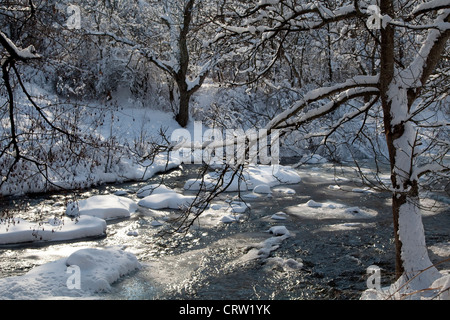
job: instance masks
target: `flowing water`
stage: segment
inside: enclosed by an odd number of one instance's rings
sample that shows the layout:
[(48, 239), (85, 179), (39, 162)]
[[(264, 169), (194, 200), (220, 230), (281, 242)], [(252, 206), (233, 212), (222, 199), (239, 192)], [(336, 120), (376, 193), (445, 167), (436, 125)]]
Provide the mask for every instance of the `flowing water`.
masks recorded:
[[(118, 247), (134, 253), (142, 264), (142, 269), (124, 277), (112, 286), (111, 292), (97, 294), (94, 298), (105, 299), (331, 299), (357, 299), (366, 288), (367, 268), (373, 264), (382, 268), (382, 285), (388, 285), (393, 281), (394, 258), (393, 232), (389, 193), (377, 192), (355, 192), (357, 185), (352, 178), (352, 170), (345, 168), (345, 172), (336, 171), (332, 165), (308, 165), (299, 170), (302, 180), (299, 184), (282, 186), (293, 190), (287, 193), (285, 188), (274, 188), (271, 196), (262, 195), (247, 200), (251, 207), (239, 222), (214, 224), (202, 223), (195, 224), (187, 234), (174, 234), (162, 239), (160, 235), (161, 227), (152, 226), (152, 222), (163, 215), (174, 215), (175, 211), (155, 211), (141, 207), (130, 218), (108, 222), (107, 234), (103, 237), (68, 243), (36, 244), (5, 247), (0, 248), (0, 277), (23, 274), (35, 266), (67, 256), (76, 250), (87, 247), (101, 248)], [(56, 194), (4, 199), (3, 208), (27, 208), (15, 215), (38, 216), (64, 212), (65, 204), (74, 194)], [(368, 217), (355, 218), (327, 216), (321, 218), (296, 214), (293, 208), (312, 199), (317, 202), (333, 201), (351, 207), (363, 208), (377, 213)], [(439, 204), (445, 203), (439, 210), (424, 215), (427, 243), (429, 247), (449, 242), (450, 221), (447, 197), (441, 197)], [(271, 226), (285, 226), (291, 235), (278, 243), (265, 258), (251, 259), (252, 248), (260, 248), (264, 241), (274, 236), (267, 232)], [(77, 194), (79, 198), (122, 190), (129, 191), (128, 196), (135, 199), (135, 192), (144, 185), (160, 181), (160, 175), (145, 183), (132, 183), (104, 186)], [(181, 190), (187, 178), (195, 176), (196, 166), (187, 166), (164, 175), (164, 185)], [(286, 220), (275, 220), (270, 217), (278, 211), (286, 212)], [(444, 258), (429, 251), (433, 262), (438, 262)], [(219, 200), (235, 197), (236, 193), (223, 193)], [(340, 184), (339, 190), (328, 186)]]

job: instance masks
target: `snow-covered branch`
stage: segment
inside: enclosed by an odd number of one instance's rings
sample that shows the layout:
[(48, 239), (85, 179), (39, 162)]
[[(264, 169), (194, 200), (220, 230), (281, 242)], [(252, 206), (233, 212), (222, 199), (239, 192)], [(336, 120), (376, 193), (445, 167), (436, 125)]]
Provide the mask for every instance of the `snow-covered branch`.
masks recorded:
[(332, 126), (325, 131), (316, 133), (307, 134), (303, 139), (308, 139), (314, 137), (324, 137), (321, 144), (325, 144), (330, 136), (346, 123), (367, 112), (373, 107), (378, 100), (380, 96), (375, 96), (372, 100), (365, 104), (361, 107), (351, 111), (343, 115), (339, 120), (335, 121)]
[[(346, 90), (340, 93), (329, 102), (317, 108), (310, 110), (303, 114), (299, 116), (295, 117), (291, 117), (278, 125), (277, 128), (292, 127), (298, 127), (303, 124), (319, 118), (334, 111), (339, 107), (349, 101), (358, 97), (362, 97), (374, 95), (378, 94), (379, 90), (376, 88), (362, 88), (358, 87)], [(304, 104), (300, 109), (302, 109), (308, 105)]]
[(42, 57), (38, 54), (37, 54), (35, 49), (33, 45), (31, 45), (28, 47), (24, 49), (22, 49), (16, 46), (4, 33), (0, 31), (0, 43), (5, 49), (8, 53), (11, 58), (15, 60), (24, 61), (41, 58)]
[[(243, 16), (235, 15), (235, 17), (240, 19), (245, 18), (245, 22), (246, 26), (237, 26), (223, 23), (216, 21), (217, 24), (226, 32), (234, 34), (263, 34), (263, 40), (272, 38), (281, 31), (304, 31), (318, 29), (329, 23), (360, 16), (361, 12), (352, 5), (340, 7), (333, 11), (327, 8), (317, 1), (292, 7), (286, 6), (286, 10), (276, 10), (275, 5), (283, 5), (283, 1), (261, 1), (258, 5), (253, 8), (247, 10)], [(226, 37), (224, 33), (220, 33), (216, 36), (216, 40)], [(287, 12), (278, 16), (278, 14), (285, 11)], [(265, 23), (265, 20), (270, 20), (270, 23)], [(255, 15), (254, 19), (249, 17)], [(234, 16), (230, 13), (229, 17)]]
[(450, 172), (450, 167), (442, 165), (443, 164), (437, 163), (431, 163), (418, 167), (414, 168), (414, 170), (411, 175), (412, 179), (417, 180), (422, 176), (429, 173), (448, 172)]
[(434, 20), (434, 25), (444, 27), (429, 30), (427, 37), (415, 58), (409, 66), (400, 72), (397, 76), (398, 81), (401, 85), (402, 88), (412, 89), (416, 89), (420, 90), (423, 85), (427, 82), (429, 77), (432, 73), (440, 60), (441, 56), (447, 41), (450, 37), (450, 25), (449, 21), (450, 15), (450, 9), (446, 9)]
[[(346, 101), (359, 96), (378, 94), (378, 76), (358, 76), (344, 82), (330, 87), (321, 88), (310, 91), (304, 96), (302, 100), (298, 101), (291, 107), (273, 118), (266, 127), (270, 129), (293, 126), (299, 123), (309, 121), (321, 116), (334, 110), (339, 105)], [(299, 118), (293, 120), (297, 114), (311, 103), (330, 97), (335, 94), (340, 94), (337, 98), (319, 108), (311, 110)]]
[(162, 70), (171, 74), (173, 74), (177, 72), (176, 62), (172, 61), (165, 61), (158, 59), (151, 49), (145, 47), (138, 43), (127, 38), (116, 35), (115, 33), (102, 31), (101, 32), (97, 31), (88, 30), (84, 32), (87, 35), (93, 36), (108, 37), (112, 39), (118, 43), (126, 45), (131, 47), (131, 50), (137, 51), (145, 57), (151, 62), (155, 65)]
[(420, 4), (415, 7), (411, 13), (411, 17), (415, 17), (419, 15), (427, 13), (427, 12), (436, 11), (443, 9), (449, 9), (450, 7), (450, 2), (447, 0), (434, 0)]

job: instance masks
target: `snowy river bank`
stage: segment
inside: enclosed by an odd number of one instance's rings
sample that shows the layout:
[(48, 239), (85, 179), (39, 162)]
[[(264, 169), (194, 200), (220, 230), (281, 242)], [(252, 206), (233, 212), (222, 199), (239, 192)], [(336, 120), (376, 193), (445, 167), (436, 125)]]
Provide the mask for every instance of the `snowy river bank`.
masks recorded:
[[(43, 242), (0, 247), (0, 298), (29, 299), (52, 298), (133, 299), (358, 299), (367, 287), (367, 268), (372, 265), (380, 266), (382, 286), (393, 282), (394, 258), (390, 194), (367, 190), (357, 183), (357, 179), (348, 166), (339, 171), (329, 164), (303, 166), (296, 170), (301, 179), (299, 183), (260, 188), (260, 192), (246, 191), (241, 193), (241, 199), (236, 199), (237, 192), (224, 193), (212, 202), (211, 207), (184, 237), (176, 234), (166, 238), (159, 237), (159, 233), (169, 217), (178, 211), (169, 208), (159, 209), (139, 205), (126, 217), (106, 221), (105, 235), (71, 241)], [(109, 283), (92, 293), (74, 289), (51, 292), (55, 287), (48, 286), (48, 291), (37, 292), (19, 284), (26, 273), (48, 263), (69, 257), (78, 263), (86, 256), (76, 258), (71, 255), (82, 249), (114, 250), (127, 253), (117, 257), (128, 266), (122, 271), (112, 270), (116, 275)], [(425, 201), (440, 205), (439, 209), (424, 212), (424, 223), (431, 260), (436, 263), (449, 257), (450, 251), (448, 198), (435, 196), (436, 202), (431, 198)], [(9, 199), (9, 205), (16, 207), (26, 202), (30, 204), (27, 214), (32, 210), (43, 215), (66, 211), (66, 202), (74, 197), (65, 193)], [(81, 200), (100, 194), (104, 195), (119, 194), (138, 203), (144, 198), (138, 198), (138, 190), (150, 184), (161, 182), (161, 176), (155, 176), (148, 182), (105, 186), (90, 190), (78, 195)], [(191, 194), (182, 189), (188, 179), (195, 176), (195, 166), (185, 166), (164, 175), (163, 185), (178, 193)], [(96, 268), (104, 271), (114, 260), (105, 255), (106, 263)], [(45, 268), (38, 281), (51, 281), (56, 278), (45, 277)], [(439, 269), (450, 269), (449, 263), (440, 265)], [(71, 276), (63, 270), (64, 276), (61, 281)], [(11, 287), (12, 278), (18, 284)], [(249, 207), (242, 207), (242, 199)]]

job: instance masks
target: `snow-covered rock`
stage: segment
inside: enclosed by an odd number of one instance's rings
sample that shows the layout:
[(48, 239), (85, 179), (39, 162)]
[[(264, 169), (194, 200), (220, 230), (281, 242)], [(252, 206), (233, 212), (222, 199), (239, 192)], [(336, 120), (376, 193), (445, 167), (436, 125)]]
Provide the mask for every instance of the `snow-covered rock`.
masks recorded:
[(76, 251), (66, 258), (61, 259), (38, 266), (23, 275), (8, 277), (0, 279), (0, 299), (19, 299), (23, 300), (30, 299), (47, 299), (51, 298), (62, 299), (80, 297), (90, 297), (97, 292), (109, 291), (112, 284), (120, 278), (141, 267), (140, 263), (134, 255), (123, 250), (86, 248)]
[(153, 194), (146, 197), (139, 201), (138, 204), (140, 206), (152, 209), (179, 209), (185, 206), (189, 206), (195, 201), (195, 196), (187, 196), (173, 192), (169, 192), (167, 193)]
[(285, 235), (286, 236), (290, 236), (290, 232), (288, 230), (285, 226), (274, 226), (270, 228), (268, 232), (276, 236), (281, 236)]
[(50, 219), (46, 222), (36, 223), (17, 218), (6, 219), (0, 222), (0, 244), (12, 244), (45, 241), (59, 241), (76, 240), (90, 237), (101, 236), (105, 234), (106, 230), (106, 224), (105, 220), (99, 218), (88, 216), (83, 216), (73, 219), (67, 217)]
[(226, 215), (222, 217), (220, 221), (224, 223), (228, 223), (239, 222), (239, 220), (241, 216), (240, 214), (236, 215)]
[(130, 217), (131, 214), (137, 210), (138, 206), (134, 201), (128, 198), (114, 195), (97, 195), (86, 199), (75, 202), (72, 202), (67, 205), (66, 214), (70, 216), (84, 215), (88, 215), (107, 220), (113, 219)]
[(271, 217), (271, 219), (278, 220), (285, 220), (287, 219), (286, 214), (287, 213), (282, 212), (278, 212), (274, 214)]
[(263, 242), (252, 245), (249, 251), (244, 255), (237, 260), (238, 263), (245, 263), (256, 259), (260, 259), (265, 262), (272, 252), (278, 249), (282, 242), (287, 239), (291, 236), (289, 230), (284, 226), (276, 226), (270, 228), (269, 232), (273, 234), (273, 236), (263, 241)]
[(231, 208), (231, 212), (234, 213), (243, 213), (249, 209), (251, 208), (250, 204), (245, 203), (245, 202), (238, 201), (234, 201), (230, 203)]
[(144, 187), (143, 187), (136, 192), (137, 197), (142, 198), (146, 197), (153, 194), (170, 193), (175, 193), (175, 190), (172, 189), (164, 185), (160, 184), (151, 184)]
[(256, 186), (255, 186), (253, 190), (254, 193), (263, 194), (270, 194), (272, 192), (270, 186), (266, 184), (261, 184)]
[(317, 208), (322, 207), (322, 204), (317, 202), (313, 200), (310, 200), (305, 204), (309, 207), (313, 208)]

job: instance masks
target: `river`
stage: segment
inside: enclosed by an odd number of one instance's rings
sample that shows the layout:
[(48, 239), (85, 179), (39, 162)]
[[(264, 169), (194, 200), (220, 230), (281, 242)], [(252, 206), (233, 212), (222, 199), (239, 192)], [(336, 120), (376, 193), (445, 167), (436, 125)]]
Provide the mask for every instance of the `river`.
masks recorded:
[[(101, 248), (118, 247), (134, 253), (141, 263), (143, 268), (124, 277), (113, 285), (111, 292), (95, 294), (94, 299), (265, 299), (357, 299), (366, 288), (367, 268), (372, 265), (381, 267), (382, 285), (388, 285), (393, 281), (394, 261), (393, 231), (390, 204), (390, 194), (385, 192), (365, 192), (350, 167), (337, 168), (330, 164), (304, 165), (298, 171), (302, 179), (301, 183), (274, 188), (271, 196), (261, 195), (247, 200), (251, 207), (237, 223), (195, 224), (186, 235), (174, 234), (164, 238), (160, 236), (161, 227), (152, 226), (152, 222), (162, 214), (173, 215), (174, 211), (157, 212), (140, 207), (130, 218), (108, 222), (107, 234), (103, 237), (68, 243), (34, 244), (5, 247), (0, 248), (0, 278), (23, 274), (35, 266), (67, 256), (78, 249), (88, 247)], [(73, 197), (74, 193), (56, 193), (3, 199), (3, 208), (25, 208), (17, 215), (42, 216), (64, 211), (64, 204)], [(449, 198), (441, 195), (438, 204), (443, 205), (437, 210), (425, 213), (423, 219), (426, 232), (427, 245), (431, 247), (449, 243), (450, 218), (448, 206)], [(352, 219), (340, 216), (312, 216), (297, 214), (296, 207), (309, 201), (338, 203), (376, 213), (368, 216), (357, 216)], [(122, 190), (129, 191), (128, 196), (135, 199), (135, 192), (144, 185), (160, 181), (161, 176), (156, 176), (147, 182), (107, 185), (77, 193), (79, 198)], [(267, 232), (272, 226), (285, 226), (291, 235), (271, 248), (269, 254), (263, 259), (248, 258), (253, 250), (273, 236)], [(185, 166), (164, 175), (164, 184), (180, 190), (188, 178), (195, 175), (196, 166)], [(430, 250), (431, 260), (436, 263), (444, 259)], [(282, 220), (274, 220), (271, 215), (281, 211), (285, 213)], [(233, 197), (236, 193), (223, 193), (217, 201)], [(445, 269), (450, 269), (449, 263), (439, 266)]]

